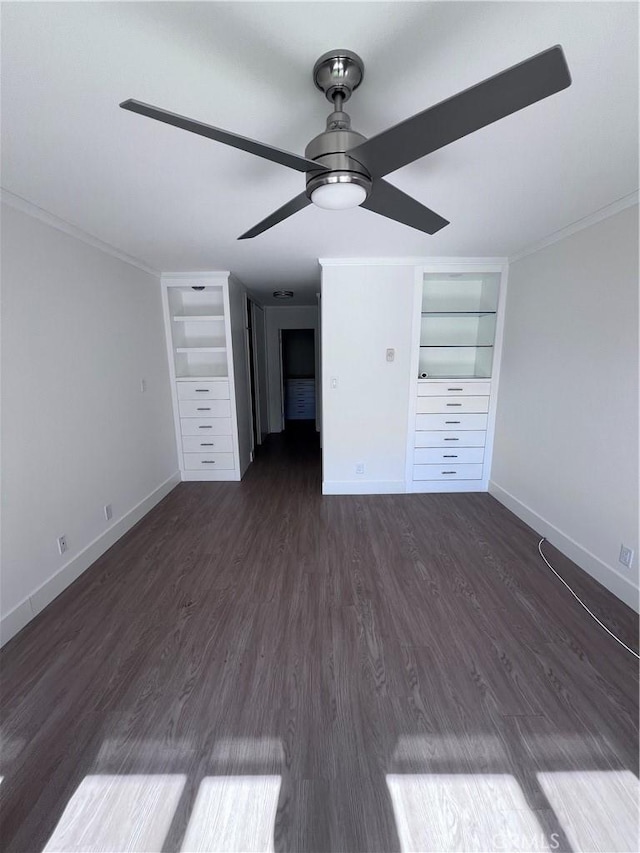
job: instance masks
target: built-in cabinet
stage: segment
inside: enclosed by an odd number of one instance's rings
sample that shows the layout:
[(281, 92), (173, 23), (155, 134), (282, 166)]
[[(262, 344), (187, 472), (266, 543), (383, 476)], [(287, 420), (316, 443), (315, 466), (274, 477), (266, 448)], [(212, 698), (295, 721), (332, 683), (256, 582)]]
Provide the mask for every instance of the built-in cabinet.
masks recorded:
[(411, 491), (485, 491), (488, 483), (495, 404), (494, 370), (497, 366), (496, 348), (501, 287), (504, 270), (502, 266), (479, 264), (475, 270), (462, 261), (459, 267), (449, 262), (441, 268), (418, 268), (416, 273), (419, 316), (415, 326), (417, 330), (417, 371), (414, 377), (408, 446), (407, 482)]
[[(242, 288), (227, 272), (203, 275), (177, 274), (162, 278), (166, 334), (171, 378), (178, 456), (183, 480), (239, 480), (246, 466), (243, 450), (249, 401), (238, 395), (238, 390), (246, 391), (246, 352), (235, 352), (233, 347), (243, 349), (244, 338), (233, 333), (230, 287)], [(240, 316), (235, 324), (243, 331), (245, 324)], [(244, 311), (244, 303), (241, 298), (238, 303)]]

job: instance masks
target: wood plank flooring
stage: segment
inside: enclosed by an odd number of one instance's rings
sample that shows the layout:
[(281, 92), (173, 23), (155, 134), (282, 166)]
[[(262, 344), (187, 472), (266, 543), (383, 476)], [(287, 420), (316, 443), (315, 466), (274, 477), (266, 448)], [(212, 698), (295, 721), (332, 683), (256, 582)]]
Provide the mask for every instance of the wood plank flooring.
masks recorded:
[[(636, 661), (595, 624), (544, 566), (537, 553), (538, 536), (487, 494), (321, 497), (318, 445), (271, 437), (242, 483), (183, 483), (2, 650), (1, 848), (5, 851), (246, 850), (309, 851), (510, 850), (637, 850), (638, 676)], [(599, 616), (630, 645), (637, 648), (637, 618), (626, 607), (547, 544), (547, 557)]]

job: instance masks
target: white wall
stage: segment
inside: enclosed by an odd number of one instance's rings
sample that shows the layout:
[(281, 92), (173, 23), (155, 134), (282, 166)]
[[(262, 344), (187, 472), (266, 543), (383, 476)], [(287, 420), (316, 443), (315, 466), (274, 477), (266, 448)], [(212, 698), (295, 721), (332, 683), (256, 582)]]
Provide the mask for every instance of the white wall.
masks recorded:
[[(2, 552), (1, 605), (3, 641), (15, 633), (163, 496), (178, 480), (167, 360), (163, 329), (159, 279), (46, 224), (2, 204)], [(65, 533), (69, 552), (60, 557), (55, 540)], [(111, 502), (114, 518), (107, 523), (102, 508)], [(141, 393), (141, 379), (146, 379), (147, 393)]]
[[(411, 358), (415, 279), (414, 266), (345, 266), (324, 266), (322, 277), (322, 387), (323, 493), (405, 492), (405, 467), (411, 375)], [(386, 361), (386, 348), (395, 348), (395, 359), (391, 364)], [(357, 476), (354, 469), (357, 463), (365, 463), (365, 473)]]
[[(491, 489), (491, 493), (632, 607), (638, 605), (638, 330), (638, 209), (636, 205), (510, 265)], [(618, 561), (621, 542), (635, 550), (635, 567), (628, 571)]]
[(238, 440), (240, 475), (243, 476), (251, 461), (251, 454), (253, 447), (253, 436), (250, 385), (247, 319), (247, 306), (246, 291), (243, 285), (231, 275), (229, 281), (229, 294), (235, 392), (238, 429)]
[(317, 336), (318, 320), (318, 310), (316, 306), (266, 306), (265, 310), (269, 409), (269, 432), (279, 432), (283, 429), (282, 416), (282, 396), (280, 354), (279, 333), (280, 329), (302, 329), (309, 328), (314, 329)]

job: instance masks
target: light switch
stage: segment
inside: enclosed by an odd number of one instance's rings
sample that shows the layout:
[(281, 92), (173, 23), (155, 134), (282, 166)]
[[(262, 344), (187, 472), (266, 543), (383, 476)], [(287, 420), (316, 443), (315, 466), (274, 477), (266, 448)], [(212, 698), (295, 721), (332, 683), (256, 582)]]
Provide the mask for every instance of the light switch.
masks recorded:
[(337, 377), (331, 377), (330, 384), (332, 389), (336, 389), (338, 384), (338, 380)]
[(386, 351), (386, 361), (389, 362), (393, 362), (395, 357), (395, 350), (392, 348), (388, 348)]

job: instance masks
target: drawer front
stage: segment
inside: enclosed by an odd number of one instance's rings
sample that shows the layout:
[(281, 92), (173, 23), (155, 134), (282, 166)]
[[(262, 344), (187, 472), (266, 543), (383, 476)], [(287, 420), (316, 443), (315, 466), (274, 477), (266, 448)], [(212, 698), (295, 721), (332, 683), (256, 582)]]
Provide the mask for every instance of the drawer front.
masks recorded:
[(222, 435), (231, 435), (231, 422), (230, 418), (181, 418), (181, 432), (183, 436)]
[(199, 400), (189, 401), (185, 400), (179, 402), (179, 412), (181, 418), (210, 418), (223, 417), (227, 418), (231, 415), (230, 400)]
[(453, 410), (451, 414), (418, 414), (416, 417), (416, 430), (444, 430), (449, 431), (472, 430), (486, 430), (488, 417), (487, 414), (471, 413), (454, 414)]
[(455, 399), (451, 397), (445, 397), (428, 396), (417, 398), (417, 413), (421, 414), (426, 413), (452, 413), (454, 414), (462, 412), (483, 413), (488, 412), (489, 406), (489, 396), (461, 396)]
[(440, 465), (414, 465), (413, 472), (413, 480), (473, 480), (482, 478), (482, 464)]
[(184, 470), (229, 470), (234, 468), (234, 458), (232, 453), (186, 453), (183, 455), (184, 461)]
[(232, 439), (231, 435), (224, 435), (218, 436), (212, 435), (208, 435), (206, 430), (202, 430), (202, 435), (182, 437), (182, 448), (185, 453), (208, 453), (212, 452), (219, 453), (229, 453), (233, 452)]
[(486, 431), (480, 431), (468, 430), (466, 431), (453, 432), (441, 431), (432, 431), (416, 432), (414, 442), (415, 448), (474, 447), (484, 448), (486, 440)]
[(490, 392), (490, 382), (458, 382), (452, 380), (445, 382), (418, 382), (418, 390), (417, 394), (419, 397), (430, 396), (488, 396)]
[(230, 396), (229, 382), (225, 379), (224, 381), (208, 382), (177, 382), (177, 395), (179, 400), (221, 399), (229, 400)]
[(456, 467), (463, 464), (482, 464), (484, 457), (484, 447), (447, 447), (443, 448), (417, 448), (414, 452), (414, 463), (417, 465), (443, 465), (452, 467)]

